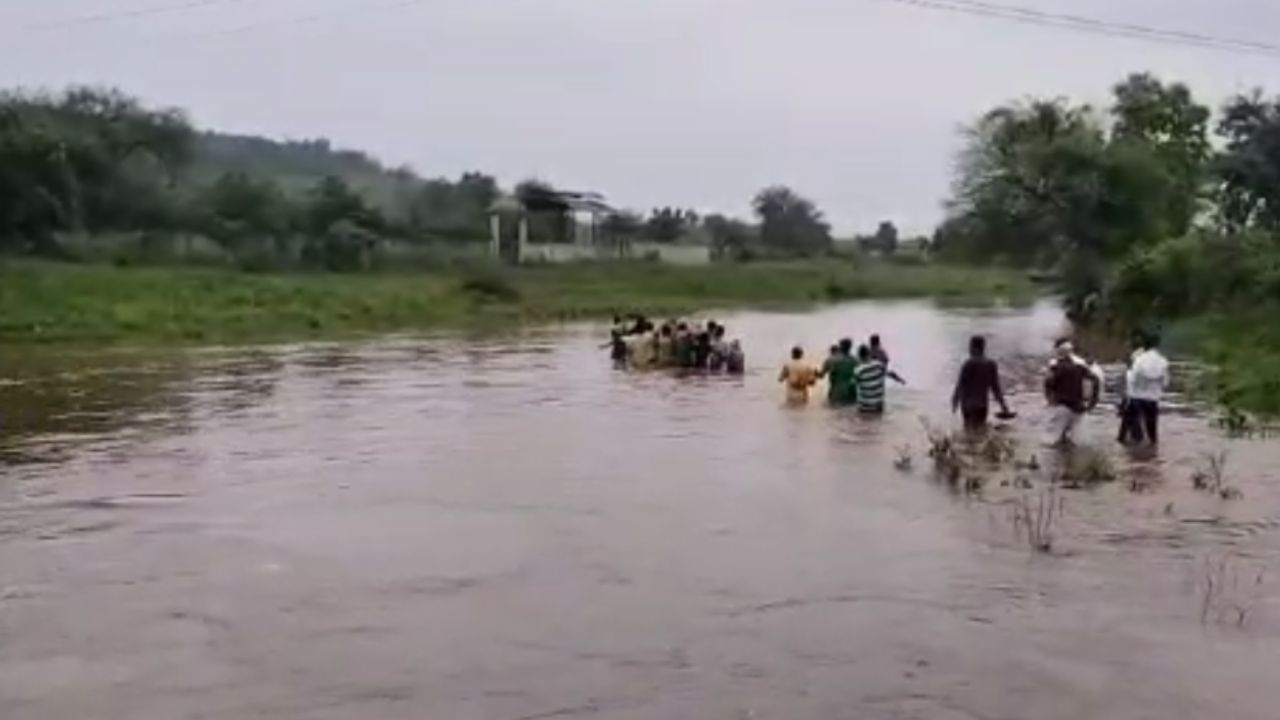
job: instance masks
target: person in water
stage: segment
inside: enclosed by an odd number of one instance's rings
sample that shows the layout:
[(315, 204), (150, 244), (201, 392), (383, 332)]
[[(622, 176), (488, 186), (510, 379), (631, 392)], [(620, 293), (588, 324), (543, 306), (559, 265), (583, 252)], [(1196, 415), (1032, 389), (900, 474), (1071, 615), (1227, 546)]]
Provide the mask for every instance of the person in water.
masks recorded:
[(703, 370), (707, 369), (709, 364), (712, 348), (712, 338), (711, 333), (715, 327), (698, 332), (694, 340), (693, 351), (692, 367), (696, 369)]
[(883, 414), (885, 407), (885, 393), (886, 378), (890, 378), (901, 384), (905, 384), (904, 380), (875, 357), (870, 347), (863, 345), (858, 350), (858, 365), (854, 373), (859, 411), (868, 414)]
[(1001, 408), (1002, 414), (1007, 416), (1012, 414), (1003, 394), (998, 367), (995, 361), (986, 356), (986, 339), (982, 336), (973, 336), (969, 345), (969, 357), (961, 368), (952, 397), (952, 412), (961, 412), (966, 429), (977, 430), (985, 428), (988, 422), (990, 398), (994, 398)]
[(725, 369), (728, 374), (742, 376), (745, 372), (745, 355), (743, 350), (739, 341), (735, 339), (729, 343), (727, 352), (725, 358)]
[(824, 367), (824, 373), (828, 382), (828, 402), (833, 406), (843, 406), (852, 404), (856, 401), (857, 395), (855, 380), (855, 374), (859, 364), (853, 357), (853, 342), (849, 339), (844, 339), (834, 348), (835, 356), (829, 359)]
[(1118, 435), (1118, 443), (1126, 445), (1132, 443), (1141, 443), (1144, 438), (1140, 417), (1135, 408), (1129, 402), (1128, 372), (1133, 368), (1134, 361), (1141, 354), (1144, 339), (1141, 332), (1135, 332), (1132, 337), (1131, 353), (1126, 365), (1125, 373), (1121, 380), (1119, 388), (1121, 395), (1118, 407), (1121, 422)]
[(666, 323), (659, 330), (657, 344), (657, 363), (659, 367), (672, 367), (675, 363), (675, 343), (673, 327), (670, 323)]
[(686, 324), (682, 322), (677, 325), (674, 337), (674, 366), (680, 368), (688, 368), (692, 363), (693, 339)]
[(1125, 377), (1126, 397), (1129, 426), (1136, 442), (1146, 441), (1155, 446), (1159, 441), (1158, 424), (1159, 407), (1169, 383), (1169, 361), (1158, 351), (1159, 339), (1156, 335), (1143, 333), (1139, 350), (1134, 356)]
[(725, 340), (725, 328), (717, 324), (714, 327), (711, 331), (711, 346), (707, 366), (710, 371), (715, 372), (721, 372), (724, 370), (729, 348)]
[(611, 359), (616, 367), (625, 367), (627, 363), (629, 348), (623, 333), (614, 329), (609, 346)]
[(817, 370), (805, 361), (803, 349), (797, 346), (791, 351), (791, 360), (785, 364), (779, 375), (779, 382), (784, 383), (786, 388), (786, 397), (789, 404), (800, 405), (808, 403), (810, 387), (815, 384), (818, 376)]
[(840, 347), (838, 343), (830, 346), (828, 356), (819, 370), (818, 374), (819, 380), (827, 376), (840, 355)]
[(648, 369), (653, 367), (657, 358), (657, 352), (656, 333), (650, 331), (640, 334), (634, 335), (627, 340), (629, 363), (633, 368), (640, 370)]
[(1075, 433), (1083, 417), (1098, 404), (1101, 391), (1101, 383), (1094, 370), (1075, 354), (1070, 341), (1062, 340), (1057, 343), (1055, 350), (1056, 358), (1050, 367), (1044, 382), (1045, 397), (1054, 411), (1051, 419), (1049, 444), (1056, 447), (1068, 447), (1075, 444)]
[(890, 356), (883, 347), (880, 335), (874, 334), (869, 337), (870, 352), (873, 359), (881, 363), (887, 368), (890, 366)]

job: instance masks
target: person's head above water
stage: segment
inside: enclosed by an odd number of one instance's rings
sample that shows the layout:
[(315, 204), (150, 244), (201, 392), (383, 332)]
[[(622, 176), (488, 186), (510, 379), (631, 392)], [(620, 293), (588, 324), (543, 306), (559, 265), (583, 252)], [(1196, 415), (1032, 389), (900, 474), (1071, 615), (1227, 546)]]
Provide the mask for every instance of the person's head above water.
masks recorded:
[(970, 355), (973, 357), (978, 358), (985, 356), (986, 350), (986, 337), (979, 335), (975, 335), (970, 339), (969, 348)]
[(847, 338), (841, 340), (838, 346), (841, 354), (846, 356), (851, 355), (853, 348), (853, 343), (851, 339)]
[(803, 358), (804, 352), (802, 348), (796, 345), (791, 352), (791, 356), (793, 360), (799, 360)]
[(1140, 347), (1145, 350), (1156, 350), (1160, 345), (1161, 339), (1157, 332), (1143, 332), (1141, 338)]
[(870, 336), (870, 348), (877, 349), (881, 347), (881, 338), (878, 334), (874, 334)]
[(1061, 338), (1055, 344), (1055, 353), (1058, 358), (1063, 359), (1071, 359), (1074, 353), (1074, 347), (1071, 341), (1066, 338)]
[(866, 345), (860, 345), (858, 349), (858, 356), (859, 360), (864, 361), (869, 361), (871, 358), (871, 348)]

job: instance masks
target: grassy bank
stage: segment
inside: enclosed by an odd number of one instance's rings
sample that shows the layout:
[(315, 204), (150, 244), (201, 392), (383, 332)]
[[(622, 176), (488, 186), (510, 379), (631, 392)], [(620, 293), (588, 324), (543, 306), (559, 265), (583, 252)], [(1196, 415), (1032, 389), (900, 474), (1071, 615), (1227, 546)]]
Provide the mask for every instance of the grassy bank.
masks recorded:
[(1203, 358), (1212, 369), (1205, 377), (1206, 385), (1200, 389), (1229, 408), (1272, 418), (1280, 417), (1280, 328), (1274, 322), (1280, 307), (1258, 307), (1229, 312), (1207, 313), (1176, 321), (1165, 332), (1167, 343), (1174, 353)]
[(185, 269), (120, 269), (111, 267), (15, 262), (0, 266), (0, 342), (227, 342), (343, 335), (508, 322), (543, 322), (602, 316), (619, 311), (638, 311), (656, 315), (730, 306), (793, 306), (865, 298), (940, 297), (950, 302), (1030, 299), (1032, 290), (1018, 274), (979, 268), (879, 264), (859, 266), (833, 261), (682, 268), (652, 264), (575, 265), (520, 268), (483, 267), (467, 271), (396, 275), (255, 275), (228, 271)]

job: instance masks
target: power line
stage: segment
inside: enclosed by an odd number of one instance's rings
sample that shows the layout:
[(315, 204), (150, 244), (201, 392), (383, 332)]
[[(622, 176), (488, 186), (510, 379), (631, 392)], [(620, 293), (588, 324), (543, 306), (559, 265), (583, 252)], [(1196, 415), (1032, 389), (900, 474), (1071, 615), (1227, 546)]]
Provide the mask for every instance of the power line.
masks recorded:
[(243, 3), (248, 0), (186, 0), (185, 2), (141, 7), (116, 11), (91, 14), (26, 24), (21, 29), (31, 31), (48, 31), (88, 25), (100, 24), (179, 12), (229, 4)]
[(923, 8), (997, 19), (1100, 35), (1242, 54), (1252, 54), (1280, 58), (1280, 45), (1196, 33), (1131, 23), (1114, 22), (1071, 14), (1046, 12), (1024, 7), (976, 0), (883, 0), (889, 2)]
[(364, 0), (320, 12), (303, 15), (295, 15), (198, 33), (189, 34), (174, 39), (199, 39), (231, 36), (274, 27), (298, 26), (344, 16), (402, 9), (422, 4), (428, 0), (390, 0), (378, 3)]

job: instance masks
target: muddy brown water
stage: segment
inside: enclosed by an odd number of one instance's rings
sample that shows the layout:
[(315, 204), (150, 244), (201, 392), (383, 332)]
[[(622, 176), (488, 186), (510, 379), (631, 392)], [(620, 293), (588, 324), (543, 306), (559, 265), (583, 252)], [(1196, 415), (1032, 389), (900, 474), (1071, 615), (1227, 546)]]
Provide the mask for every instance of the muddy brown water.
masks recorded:
[[(947, 395), (970, 333), (985, 332), (1010, 377), (1022, 416), (1007, 432), (1025, 458), (1036, 452), (1044, 413), (1034, 378), (1063, 319), (1053, 307), (975, 312), (940, 310), (926, 303), (861, 303), (808, 314), (734, 313), (723, 318), (749, 348), (750, 373), (743, 379), (617, 373), (599, 348), (602, 327), (585, 325), (515, 334), (171, 353), (0, 350), (0, 717), (17, 720), (255, 718), (505, 720), (584, 718), (1275, 719), (1280, 709), (1280, 574), (1273, 574), (1280, 545), (1279, 446), (1270, 441), (1224, 439), (1193, 406), (1167, 416), (1160, 457), (1131, 457), (1112, 447), (1115, 417), (1100, 411), (1086, 426), (1085, 438), (1111, 454), (1121, 481), (1087, 491), (1060, 491), (1052, 555), (1035, 553), (1015, 533), (1010, 502), (1047, 493), (1042, 476), (1029, 491), (992, 480), (979, 496), (954, 492), (931, 473), (919, 417), (948, 424)], [(881, 331), (908, 388), (891, 387), (888, 417), (871, 421), (821, 406), (784, 410), (775, 372), (788, 345), (801, 341), (817, 354), (835, 338)], [(1246, 498), (1228, 502), (1193, 490), (1189, 477), (1201, 453), (1229, 449), (1228, 479)], [(913, 445), (914, 468), (893, 468), (901, 445)]]

